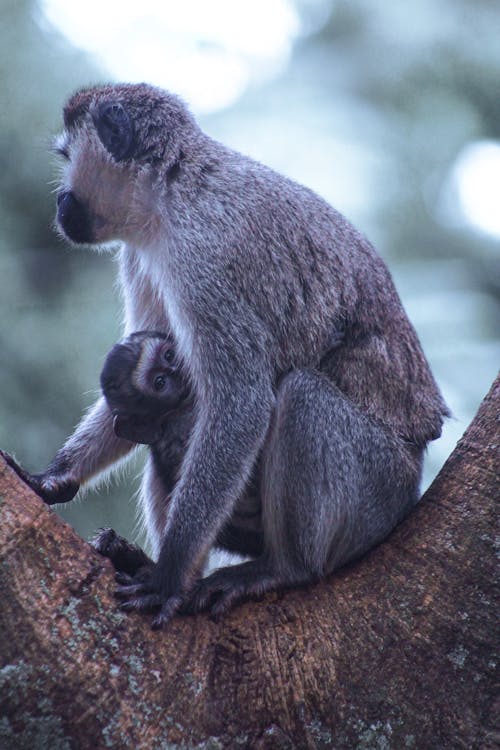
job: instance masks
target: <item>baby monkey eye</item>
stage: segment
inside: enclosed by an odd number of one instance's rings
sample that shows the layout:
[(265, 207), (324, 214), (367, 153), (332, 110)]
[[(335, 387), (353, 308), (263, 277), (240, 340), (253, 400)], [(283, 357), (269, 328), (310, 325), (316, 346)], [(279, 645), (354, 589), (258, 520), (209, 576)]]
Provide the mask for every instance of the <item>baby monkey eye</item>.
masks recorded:
[(154, 378), (153, 385), (154, 390), (158, 392), (164, 389), (166, 383), (166, 379), (164, 375), (158, 375)]
[(66, 160), (70, 160), (70, 157), (69, 152), (67, 148), (63, 146), (56, 145), (54, 148), (54, 152), (58, 155), (62, 157)]
[(163, 353), (163, 357), (164, 361), (168, 364), (173, 364), (173, 363), (175, 359), (175, 353), (174, 349), (170, 348), (166, 348)]

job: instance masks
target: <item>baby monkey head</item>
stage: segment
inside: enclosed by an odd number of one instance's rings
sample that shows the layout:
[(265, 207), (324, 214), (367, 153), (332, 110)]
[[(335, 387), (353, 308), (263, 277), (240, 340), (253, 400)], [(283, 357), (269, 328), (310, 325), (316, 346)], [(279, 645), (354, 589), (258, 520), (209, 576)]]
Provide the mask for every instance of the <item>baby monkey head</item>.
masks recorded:
[(57, 201), (57, 227), (65, 237), (76, 243), (100, 244), (115, 240), (148, 239), (144, 236), (146, 225), (155, 230), (155, 215), (160, 221), (161, 212), (156, 204), (162, 193), (161, 187), (179, 177), (181, 160), (201, 132), (184, 104), (175, 96), (147, 84), (118, 84), (84, 89), (74, 94), (64, 108), (64, 130), (54, 142), (54, 151), (64, 159)]
[(169, 414), (179, 408), (189, 395), (189, 387), (178, 361), (173, 340), (170, 336), (160, 332), (141, 331), (132, 334), (114, 346), (107, 356), (100, 377), (102, 392), (113, 415), (113, 427), (116, 435), (136, 443), (153, 444), (161, 438), (164, 424)]

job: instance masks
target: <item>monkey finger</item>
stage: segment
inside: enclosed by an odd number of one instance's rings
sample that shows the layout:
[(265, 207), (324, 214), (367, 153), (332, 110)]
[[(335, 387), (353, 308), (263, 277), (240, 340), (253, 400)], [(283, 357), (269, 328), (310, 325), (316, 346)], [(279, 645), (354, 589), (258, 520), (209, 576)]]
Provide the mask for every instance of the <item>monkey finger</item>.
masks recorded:
[(176, 595), (169, 598), (162, 606), (159, 614), (154, 617), (152, 623), (152, 629), (156, 630), (160, 629), (170, 621), (176, 612), (180, 610), (184, 599), (180, 595)]
[(79, 490), (80, 486), (79, 483), (69, 480), (61, 482), (60, 483), (56, 480), (42, 480), (39, 476), (34, 475), (35, 480), (40, 483), (40, 489), (36, 490), (48, 505), (70, 502), (75, 496)]
[(150, 594), (152, 591), (152, 587), (147, 585), (143, 583), (133, 583), (135, 584), (118, 586), (115, 591), (115, 597), (119, 599), (127, 599), (130, 597), (134, 597), (139, 594)]
[(105, 556), (109, 556), (111, 550), (118, 539), (120, 538), (112, 528), (108, 527), (101, 527), (89, 541), (90, 545), (100, 553)]
[(141, 612), (147, 612), (158, 608), (161, 604), (161, 597), (157, 594), (150, 594), (122, 602), (120, 606), (122, 610), (130, 612), (134, 611)]
[(134, 577), (122, 571), (118, 571), (115, 575), (115, 581), (120, 584), (125, 585), (129, 585), (134, 583)]
[(189, 599), (184, 605), (183, 610), (187, 613), (193, 614), (201, 612), (210, 608), (210, 606), (214, 599), (222, 591), (214, 587), (206, 585), (201, 581), (190, 594)]

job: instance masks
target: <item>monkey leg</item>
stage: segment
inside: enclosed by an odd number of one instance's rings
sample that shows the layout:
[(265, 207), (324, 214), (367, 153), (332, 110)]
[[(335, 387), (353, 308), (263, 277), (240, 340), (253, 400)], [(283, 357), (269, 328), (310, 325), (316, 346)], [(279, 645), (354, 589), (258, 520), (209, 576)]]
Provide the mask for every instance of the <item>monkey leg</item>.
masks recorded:
[(296, 370), (287, 375), (281, 383), (265, 454), (261, 491), (262, 495), (265, 548), (281, 578), (292, 581), (303, 576), (321, 577), (361, 555), (383, 539), (417, 502), (423, 450), (406, 443), (386, 427), (378, 424), (356, 406), (323, 374), (309, 370)]
[(253, 470), (244, 492), (237, 502), (229, 520), (219, 532), (215, 542), (215, 546), (233, 553), (254, 557), (262, 555), (264, 541), (262, 525), (262, 506), (260, 498), (259, 486), (260, 460), (258, 460)]
[(111, 528), (102, 528), (89, 543), (102, 555), (110, 559), (117, 572), (129, 576), (134, 576), (142, 569), (146, 566), (151, 566), (153, 562), (140, 547), (128, 541), (119, 535)]
[(246, 556), (259, 556), (263, 550), (263, 533), (245, 528), (232, 523), (227, 523), (219, 533), (214, 546), (226, 551)]
[(144, 470), (140, 494), (142, 518), (147, 532), (148, 540), (153, 550), (153, 556), (156, 558), (160, 550), (165, 527), (170, 497), (170, 493), (174, 487), (167, 487), (161, 476), (160, 476), (151, 454), (150, 454), (147, 460)]
[(220, 568), (207, 577), (198, 580), (189, 595), (181, 611), (189, 613), (195, 613), (209, 609), (213, 617), (217, 618), (238, 603), (251, 598), (259, 598), (268, 591), (286, 587), (286, 582), (279, 579), (273, 571), (270, 561), (262, 556), (258, 558), (229, 567)]
[(322, 374), (307, 370), (296, 370), (287, 375), (280, 384), (270, 428), (263, 451), (260, 483), (264, 552), (256, 560), (228, 568), (222, 568), (196, 583), (185, 609), (189, 611), (210, 610), (218, 616), (239, 601), (273, 589), (300, 585), (320, 578), (361, 555), (384, 538), (417, 501), (422, 451), (411, 447), (363, 413)]

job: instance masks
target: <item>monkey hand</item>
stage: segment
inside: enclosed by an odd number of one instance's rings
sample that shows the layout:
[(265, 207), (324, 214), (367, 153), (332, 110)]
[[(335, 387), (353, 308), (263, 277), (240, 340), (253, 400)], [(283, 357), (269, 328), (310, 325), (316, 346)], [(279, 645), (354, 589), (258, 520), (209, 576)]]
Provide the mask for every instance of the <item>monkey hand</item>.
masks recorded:
[(110, 528), (101, 528), (90, 542), (96, 551), (111, 561), (116, 571), (126, 574), (131, 577), (135, 575), (146, 566), (154, 564), (151, 560), (140, 547), (130, 542)]
[(171, 620), (174, 615), (180, 610), (186, 598), (181, 591), (172, 594), (165, 592), (165, 577), (162, 569), (157, 563), (152, 563), (143, 567), (133, 576), (120, 572), (116, 573), (115, 580), (120, 584), (117, 588), (115, 594), (118, 599), (122, 601), (121, 609), (128, 612), (142, 612), (155, 613), (152, 623), (153, 630), (160, 629)]
[(68, 502), (73, 499), (79, 489), (79, 484), (71, 480), (63, 479), (49, 472), (38, 474), (31, 474), (24, 469), (16, 462), (14, 458), (4, 451), (0, 451), (0, 454), (6, 462), (16, 473), (22, 480), (26, 484), (49, 505)]
[(31, 475), (29, 484), (34, 491), (49, 505), (69, 502), (74, 498), (78, 491), (80, 486), (78, 483), (71, 480), (64, 480), (47, 472), (43, 474)]

